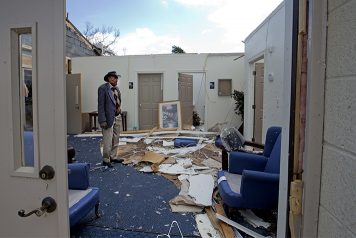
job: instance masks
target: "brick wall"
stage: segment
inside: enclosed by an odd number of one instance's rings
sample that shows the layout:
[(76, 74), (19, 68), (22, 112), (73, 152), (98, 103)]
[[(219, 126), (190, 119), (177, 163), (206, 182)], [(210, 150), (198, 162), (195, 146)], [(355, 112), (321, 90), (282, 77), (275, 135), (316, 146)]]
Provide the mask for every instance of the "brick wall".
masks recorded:
[(83, 42), (77, 32), (74, 31), (74, 30), (67, 26), (66, 29), (66, 56), (72, 58), (72, 57), (89, 56), (94, 56), (96, 55), (92, 48), (88, 46), (85, 42)]

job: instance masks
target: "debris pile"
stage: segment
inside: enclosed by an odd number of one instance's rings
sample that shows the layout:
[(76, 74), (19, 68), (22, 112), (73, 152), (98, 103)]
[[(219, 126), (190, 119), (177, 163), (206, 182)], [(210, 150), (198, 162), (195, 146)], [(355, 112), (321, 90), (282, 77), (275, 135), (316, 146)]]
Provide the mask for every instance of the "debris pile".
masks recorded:
[[(162, 131), (153, 129), (145, 131), (137, 131), (125, 132), (120, 135), (120, 141), (118, 153), (118, 157), (124, 159), (123, 164), (134, 167), (138, 171), (145, 173), (154, 173), (163, 176), (175, 184), (180, 190), (179, 194), (169, 201), (172, 212), (179, 212), (184, 213), (188, 212), (197, 213), (196, 218), (197, 226), (202, 237), (244, 237), (238, 232), (254, 237), (265, 237), (255, 232), (254, 228), (267, 230), (270, 229), (271, 223), (266, 222), (257, 216), (250, 210), (239, 210), (237, 213), (240, 217), (251, 229), (247, 228), (232, 220), (228, 219), (226, 215), (219, 199), (216, 195), (217, 173), (221, 168), (222, 162), (221, 150), (214, 145), (217, 132), (184, 131)], [(239, 133), (234, 130), (224, 130), (225, 139), (233, 149), (240, 148), (244, 143)]]
[(221, 151), (213, 145), (216, 133), (212, 132), (188, 131), (160, 131), (156, 132), (152, 131), (140, 133), (130, 133), (121, 134), (118, 156), (124, 160), (124, 164), (133, 166), (139, 171), (149, 173), (156, 173), (165, 177), (174, 183), (181, 190), (178, 196), (174, 198), (170, 201), (170, 205), (173, 212), (201, 212), (204, 208), (212, 205), (212, 196), (213, 190), (216, 184), (217, 172), (221, 167)]

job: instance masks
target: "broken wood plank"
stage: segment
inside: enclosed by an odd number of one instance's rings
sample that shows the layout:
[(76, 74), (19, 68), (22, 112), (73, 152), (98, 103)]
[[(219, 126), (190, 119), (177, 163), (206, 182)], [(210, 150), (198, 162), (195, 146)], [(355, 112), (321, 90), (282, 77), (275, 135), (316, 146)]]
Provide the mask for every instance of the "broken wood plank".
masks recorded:
[[(181, 130), (177, 131), (176, 129), (168, 130), (169, 129), (161, 130), (163, 129), (158, 129), (154, 131), (156, 132), (152, 132), (151, 135), (155, 135), (174, 134), (180, 134), (199, 135), (207, 135), (214, 136), (218, 133), (212, 132), (205, 132), (197, 131)], [(125, 137), (129, 136), (134, 137), (144, 137), (150, 134), (151, 130), (139, 130), (135, 131), (125, 131), (120, 134), (120, 137)]]
[(213, 226), (210, 221), (207, 215), (208, 214), (197, 214), (195, 218), (197, 226), (197, 227), (202, 238), (209, 238), (214, 237), (219, 238), (221, 237), (218, 232)]
[(231, 237), (226, 237), (220, 224), (222, 223), (221, 221), (217, 219), (215, 213), (212, 209), (211, 207), (207, 207), (206, 209), (205, 207), (205, 211), (208, 216), (208, 217), (211, 222), (213, 227), (217, 230), (218, 230), (219, 233), (221, 237), (225, 238), (229, 238)]
[[(235, 236), (233, 229), (227, 224), (221, 221), (219, 221), (223, 231), (225, 237), (228, 238), (234, 238)], [(221, 204), (215, 204), (215, 207), (214, 205), (217, 214), (219, 214), (223, 216), (226, 216), (223, 208)], [(217, 217), (216, 213), (215, 216)]]

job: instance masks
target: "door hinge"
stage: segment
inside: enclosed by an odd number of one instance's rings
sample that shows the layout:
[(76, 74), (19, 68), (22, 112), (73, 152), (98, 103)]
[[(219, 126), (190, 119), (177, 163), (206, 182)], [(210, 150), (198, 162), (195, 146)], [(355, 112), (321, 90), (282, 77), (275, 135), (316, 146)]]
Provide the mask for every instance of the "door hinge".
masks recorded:
[(252, 72), (253, 76), (256, 76), (256, 71), (255, 70)]
[(252, 109), (255, 109), (256, 107), (256, 105), (252, 105)]

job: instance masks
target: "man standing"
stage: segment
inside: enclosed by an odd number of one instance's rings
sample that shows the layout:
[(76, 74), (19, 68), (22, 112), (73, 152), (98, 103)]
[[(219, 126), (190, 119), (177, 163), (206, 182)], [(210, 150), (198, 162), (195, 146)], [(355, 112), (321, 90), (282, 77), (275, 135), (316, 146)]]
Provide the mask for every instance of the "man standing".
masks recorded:
[(123, 160), (117, 157), (117, 152), (119, 141), (119, 137), (121, 129), (122, 124), (121, 113), (121, 94), (117, 85), (118, 79), (122, 77), (114, 71), (110, 71), (104, 77), (105, 83), (98, 88), (98, 119), (101, 129), (102, 127), (103, 141), (103, 160), (102, 164), (111, 168), (113, 167), (112, 163), (119, 163), (123, 161)]

